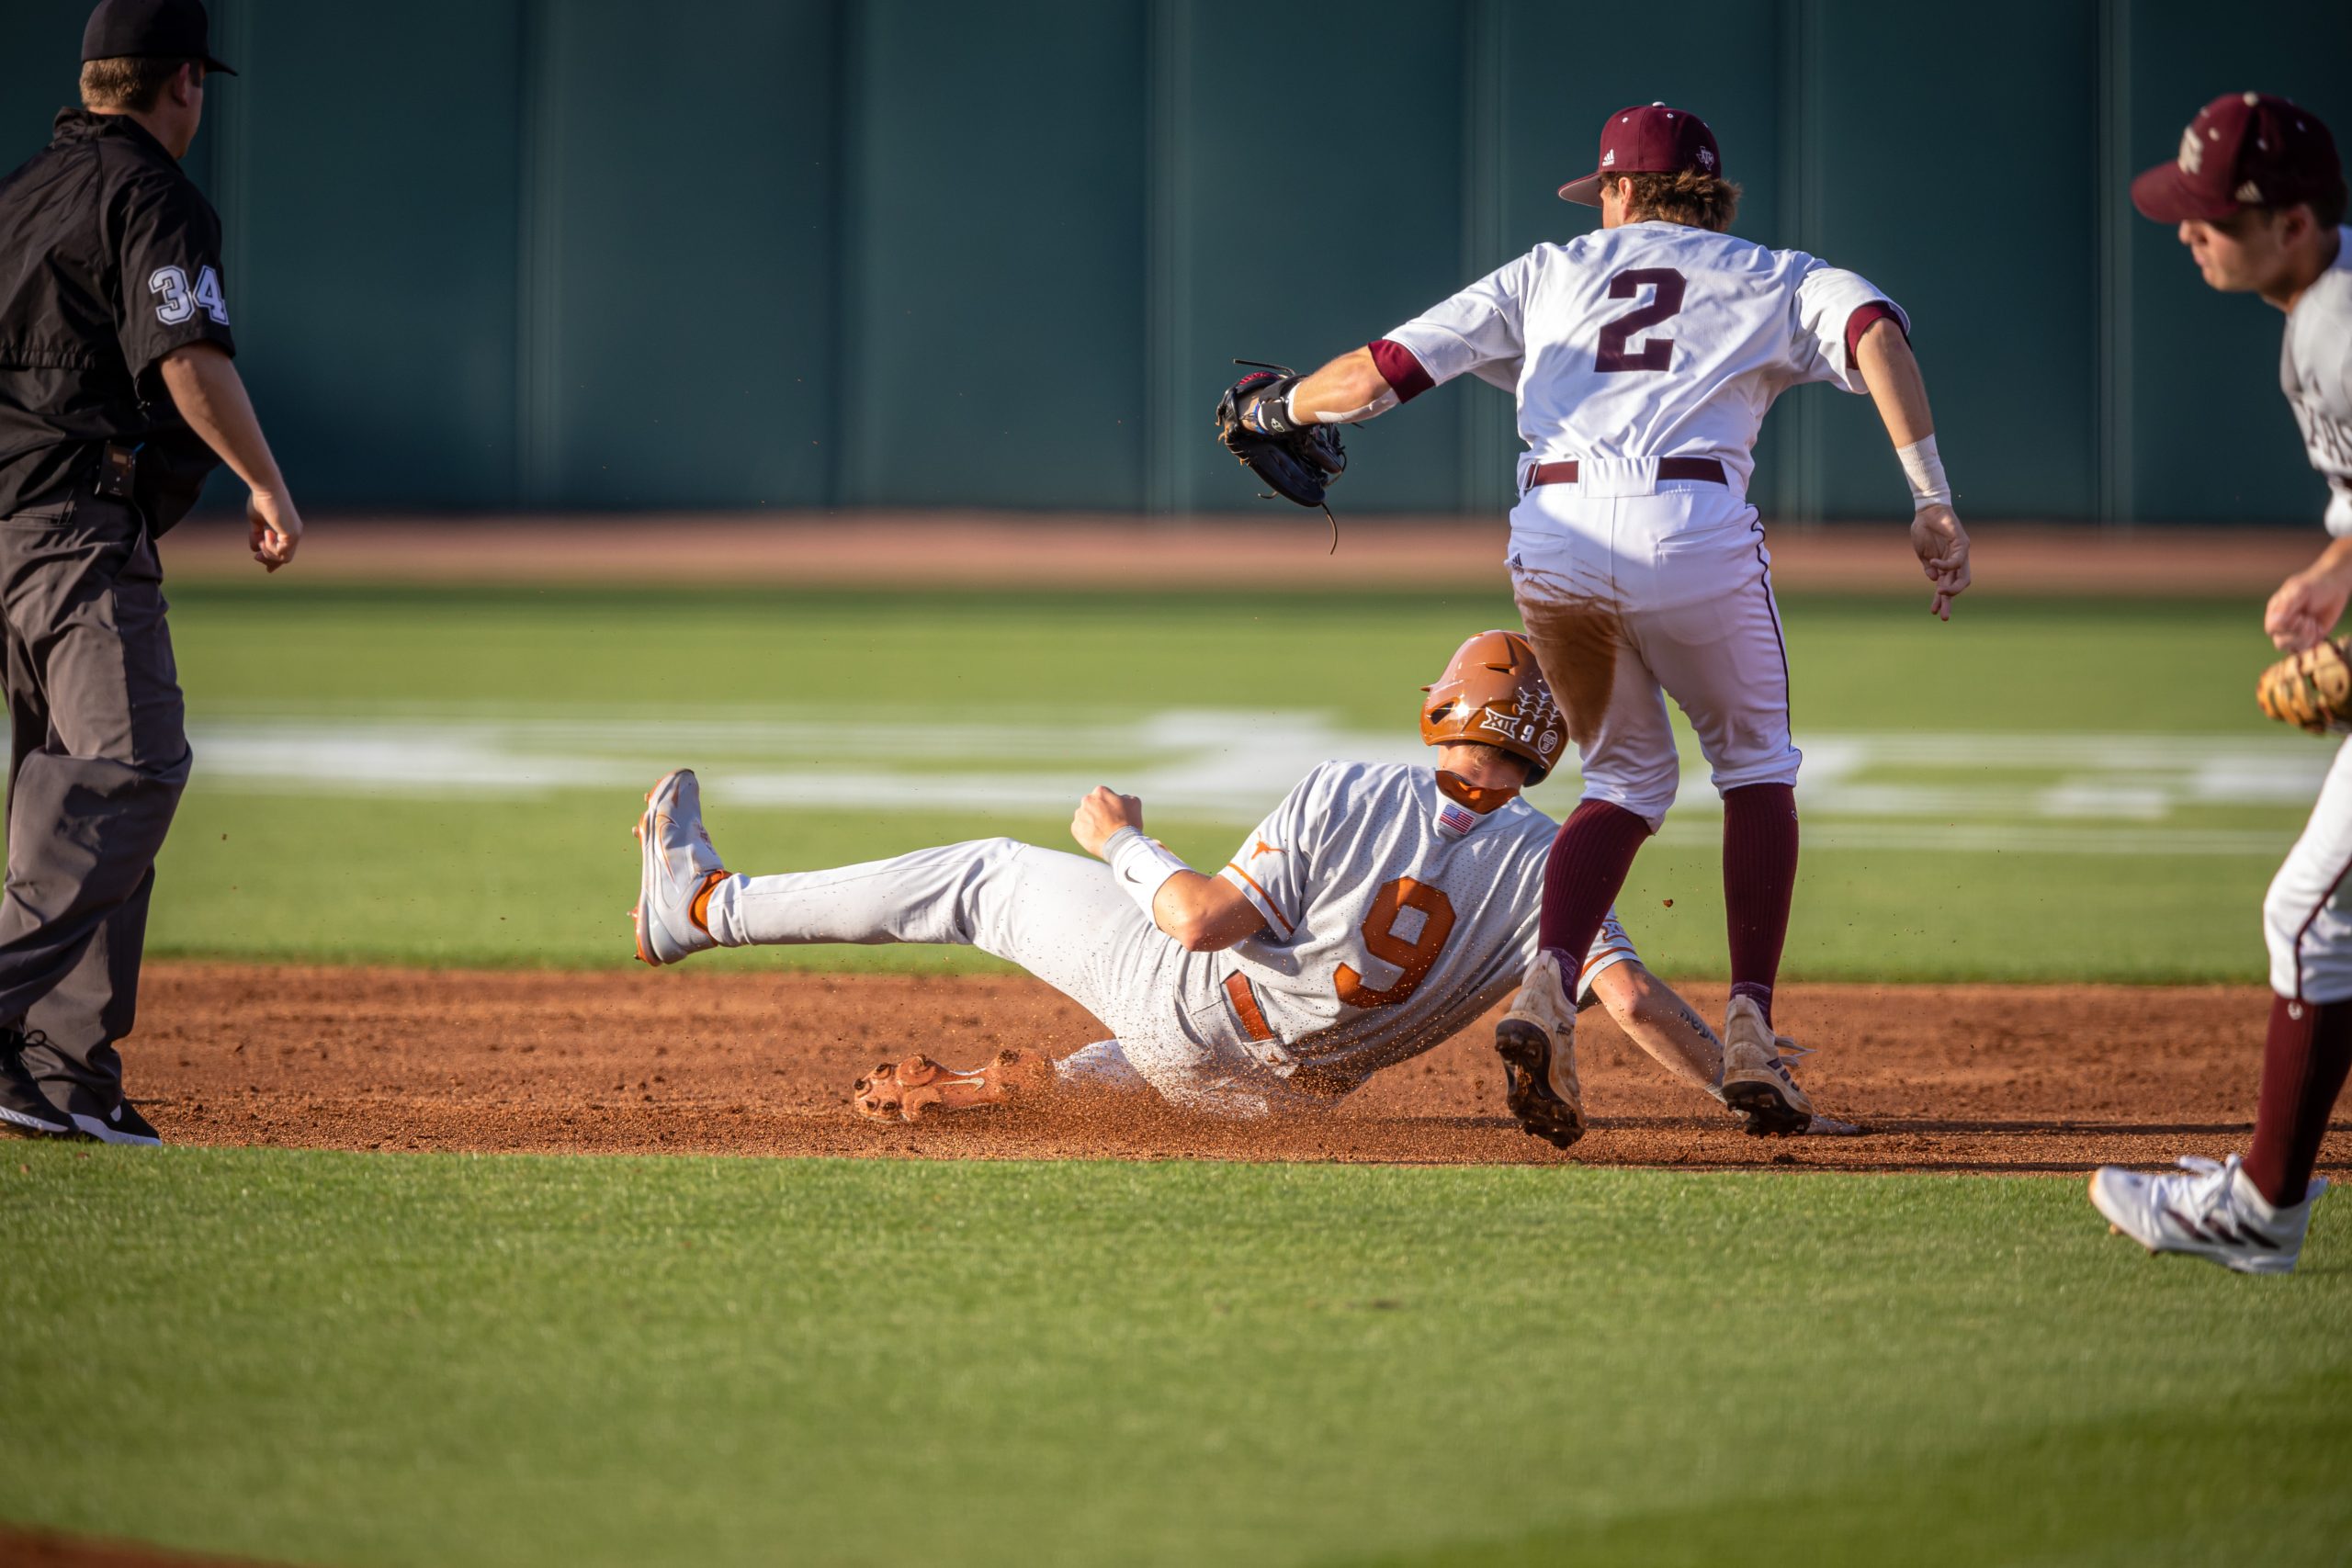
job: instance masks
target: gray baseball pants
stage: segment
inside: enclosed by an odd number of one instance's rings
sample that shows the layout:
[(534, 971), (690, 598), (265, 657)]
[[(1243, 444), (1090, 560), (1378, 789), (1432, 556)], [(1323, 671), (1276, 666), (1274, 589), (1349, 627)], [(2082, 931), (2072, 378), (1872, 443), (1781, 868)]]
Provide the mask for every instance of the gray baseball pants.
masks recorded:
[(188, 774), (190, 757), (155, 545), (132, 504), (81, 492), (74, 500), (0, 518), (0, 606), (11, 737), (5, 896), (0, 897), (0, 1021), (35, 1034), (22, 1060), (53, 1102), (69, 1112), (105, 1117), (121, 1100), (121, 1063), (114, 1043), (132, 1031), (153, 868)]
[(1228, 1018), (1230, 1004), (1214, 982), (1203, 981), (1189, 1003), (1180, 973), (1185, 955), (1116, 885), (1108, 867), (1094, 859), (999, 838), (926, 849), (891, 859), (832, 869), (763, 876), (731, 875), (714, 889), (707, 907), (709, 933), (722, 945), (914, 942), (967, 945), (1013, 962), (1078, 1002), (1117, 1034), (1057, 1064), (1063, 1080), (1115, 1088), (1149, 1087), (1170, 1102), (1214, 1115), (1251, 1118), (1276, 1107), (1325, 1109), (1329, 1100), (1302, 1095), (1227, 1040), (1209, 1038), (1185, 1021), (1195, 1009)]

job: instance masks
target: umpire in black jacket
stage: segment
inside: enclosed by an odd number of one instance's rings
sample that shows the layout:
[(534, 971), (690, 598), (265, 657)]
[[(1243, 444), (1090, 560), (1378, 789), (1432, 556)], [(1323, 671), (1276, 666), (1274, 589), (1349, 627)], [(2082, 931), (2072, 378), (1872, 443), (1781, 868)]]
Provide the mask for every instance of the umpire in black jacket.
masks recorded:
[(191, 762), (154, 540), (189, 510), (207, 474), (223, 459), (249, 488), (253, 554), (271, 572), (292, 558), (302, 527), (237, 374), (218, 215), (177, 164), (199, 127), (208, 77), (232, 72), (209, 53), (207, 14), (198, 0), (102, 0), (85, 30), (80, 109), (59, 113), (51, 144), (0, 184), (0, 626), (12, 736), (5, 895), (0, 900), (0, 1130), (148, 1145), (161, 1140), (123, 1094), (116, 1041), (131, 1031), (153, 869)]

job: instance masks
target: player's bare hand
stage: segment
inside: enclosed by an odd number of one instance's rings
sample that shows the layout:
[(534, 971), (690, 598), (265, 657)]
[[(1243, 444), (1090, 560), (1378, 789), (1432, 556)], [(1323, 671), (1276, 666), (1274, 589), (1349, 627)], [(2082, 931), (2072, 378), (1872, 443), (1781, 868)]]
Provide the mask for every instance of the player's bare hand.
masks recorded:
[(2294, 574), (2272, 595), (2266, 608), (2265, 629), (2278, 649), (2294, 653), (2312, 647), (2328, 636), (2344, 614), (2352, 586), (2335, 580), (2335, 573), (2312, 570)]
[(1073, 818), (1070, 830), (1078, 842), (1089, 854), (1102, 855), (1103, 843), (1120, 829), (1132, 827), (1140, 830), (1143, 826), (1142, 804), (1139, 797), (1117, 793), (1105, 786), (1097, 786), (1080, 802)]
[(303, 524), (291, 500), (281, 493), (254, 490), (248, 498), (248, 513), (252, 557), (271, 573), (291, 561), (303, 533)]
[(1930, 612), (1949, 622), (1951, 601), (1971, 585), (1970, 538), (1951, 506), (1932, 503), (1917, 512), (1910, 529), (1912, 544), (1925, 573), (1934, 589)]

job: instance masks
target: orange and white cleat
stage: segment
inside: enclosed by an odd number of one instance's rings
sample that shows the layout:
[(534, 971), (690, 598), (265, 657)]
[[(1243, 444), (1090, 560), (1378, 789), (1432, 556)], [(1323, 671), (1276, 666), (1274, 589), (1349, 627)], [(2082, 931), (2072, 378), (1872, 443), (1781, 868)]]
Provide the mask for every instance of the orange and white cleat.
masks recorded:
[(692, 770), (680, 769), (663, 777), (650, 792), (636, 830), (641, 859), (639, 898), (632, 913), (638, 958), (650, 965), (672, 964), (718, 944), (695, 917), (695, 902), (704, 890), (726, 874), (702, 820), (698, 783)]
[(1052, 1092), (1057, 1080), (1053, 1063), (1040, 1052), (1006, 1048), (982, 1067), (970, 1071), (951, 1070), (920, 1053), (895, 1064), (883, 1063), (854, 1084), (853, 1105), (859, 1115), (873, 1121), (915, 1122), (933, 1113), (1031, 1102)]

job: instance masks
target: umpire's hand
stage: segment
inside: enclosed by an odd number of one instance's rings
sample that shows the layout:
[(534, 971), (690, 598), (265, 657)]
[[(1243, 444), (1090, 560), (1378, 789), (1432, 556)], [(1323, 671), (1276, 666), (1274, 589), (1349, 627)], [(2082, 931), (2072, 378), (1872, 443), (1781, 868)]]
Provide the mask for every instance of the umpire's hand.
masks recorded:
[(163, 382), (185, 421), (249, 488), (248, 513), (253, 558), (272, 573), (292, 558), (304, 529), (254, 412), (246, 390), (229, 354), (214, 342), (197, 342), (174, 350), (159, 362)]
[(301, 519), (290, 499), (279, 493), (257, 490), (249, 495), (248, 514), (253, 558), (271, 572), (290, 562), (304, 531)]

